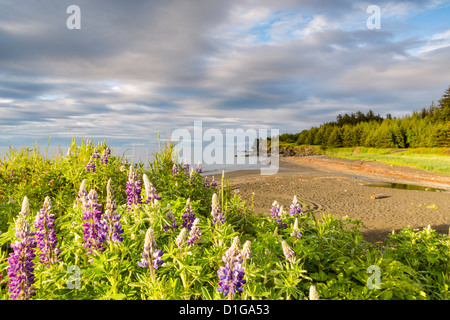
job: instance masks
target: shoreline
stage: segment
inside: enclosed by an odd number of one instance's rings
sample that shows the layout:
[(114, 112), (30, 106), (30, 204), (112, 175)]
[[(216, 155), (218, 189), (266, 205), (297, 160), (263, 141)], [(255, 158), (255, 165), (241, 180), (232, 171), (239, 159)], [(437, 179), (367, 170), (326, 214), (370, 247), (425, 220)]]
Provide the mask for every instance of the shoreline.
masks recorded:
[[(448, 234), (450, 225), (450, 175), (426, 171), (404, 166), (394, 166), (371, 161), (335, 158), (324, 156), (308, 156), (304, 157), (280, 157), (280, 170), (272, 176), (262, 176), (258, 169), (225, 172), (225, 178), (234, 192), (238, 194), (250, 207), (253, 191), (254, 193), (254, 214), (269, 214), (272, 204), (275, 200), (288, 209), (294, 196), (303, 201), (318, 215), (325, 213), (341, 218), (345, 216), (362, 221), (365, 226), (361, 231), (365, 239), (371, 242), (380, 242), (393, 230), (399, 230), (407, 226), (420, 229), (429, 225), (438, 232)], [(390, 183), (404, 184), (442, 189), (442, 191), (407, 190), (374, 186)], [(381, 198), (373, 199), (374, 195), (381, 195)]]

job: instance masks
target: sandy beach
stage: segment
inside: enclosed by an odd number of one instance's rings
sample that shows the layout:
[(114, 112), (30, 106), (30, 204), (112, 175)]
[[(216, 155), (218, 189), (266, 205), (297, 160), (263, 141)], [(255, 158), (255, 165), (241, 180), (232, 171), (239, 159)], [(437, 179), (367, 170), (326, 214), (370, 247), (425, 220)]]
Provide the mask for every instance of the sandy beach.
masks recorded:
[[(325, 156), (309, 156), (305, 157), (280, 157), (280, 168), (277, 174), (268, 176), (260, 175), (260, 170), (246, 170), (224, 173), (233, 191), (237, 193), (250, 205), (253, 192), (255, 214), (269, 214), (273, 201), (276, 200), (288, 210), (294, 196), (306, 203), (317, 215), (322, 212), (341, 218), (345, 216), (362, 221), (366, 228), (361, 230), (366, 240), (373, 242), (382, 241), (388, 233), (406, 226), (419, 229), (429, 225), (438, 232), (448, 234), (450, 225), (450, 175), (425, 171), (405, 166), (394, 166), (373, 161), (368, 161), (332, 158)], [(422, 190), (409, 190), (383, 187), (392, 183), (442, 189), (438, 191)]]

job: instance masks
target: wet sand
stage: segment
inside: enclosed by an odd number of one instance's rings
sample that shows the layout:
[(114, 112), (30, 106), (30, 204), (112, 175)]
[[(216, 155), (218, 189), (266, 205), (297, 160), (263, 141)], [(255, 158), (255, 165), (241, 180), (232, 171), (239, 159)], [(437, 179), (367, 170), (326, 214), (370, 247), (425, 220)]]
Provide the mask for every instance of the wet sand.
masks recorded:
[[(288, 157), (280, 158), (280, 168), (277, 174), (263, 177), (258, 170), (245, 170), (225, 173), (225, 177), (233, 190), (250, 205), (253, 191), (254, 193), (254, 210), (256, 214), (269, 214), (273, 201), (276, 200), (288, 210), (294, 195), (313, 209), (317, 216), (322, 212), (341, 218), (345, 216), (362, 221), (366, 228), (361, 230), (366, 240), (373, 242), (381, 241), (393, 230), (398, 230), (406, 226), (420, 229), (429, 225), (438, 232), (448, 235), (450, 224), (450, 175), (430, 172), (404, 166), (393, 166), (370, 161), (330, 158), (326, 156), (310, 156), (306, 157)], [(372, 186), (385, 183), (397, 183), (439, 188), (445, 190), (437, 192), (417, 190), (405, 190)], [(374, 195), (383, 196), (373, 200)]]

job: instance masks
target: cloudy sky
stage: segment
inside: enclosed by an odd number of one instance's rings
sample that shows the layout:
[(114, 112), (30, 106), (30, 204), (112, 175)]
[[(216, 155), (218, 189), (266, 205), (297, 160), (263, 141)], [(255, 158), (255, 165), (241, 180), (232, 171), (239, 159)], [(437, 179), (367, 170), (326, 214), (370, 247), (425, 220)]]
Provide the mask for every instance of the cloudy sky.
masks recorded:
[[(376, 113), (400, 116), (428, 106), (439, 99), (450, 83), (450, 1), (417, 1), (271, 0), (228, 0), (90, 1), (0, 0), (0, 145), (31, 145), (35, 140), (65, 145), (74, 136), (106, 141), (111, 145), (150, 144), (160, 131), (162, 137), (168, 137), (174, 128), (192, 128), (195, 119), (203, 121), (203, 127), (223, 130), (230, 128), (278, 129), (282, 132), (297, 132), (336, 118), (339, 113), (372, 110)], [(67, 6), (78, 5), (81, 11), (81, 30), (67, 29)], [(381, 10), (381, 29), (368, 29), (368, 5), (377, 5)]]

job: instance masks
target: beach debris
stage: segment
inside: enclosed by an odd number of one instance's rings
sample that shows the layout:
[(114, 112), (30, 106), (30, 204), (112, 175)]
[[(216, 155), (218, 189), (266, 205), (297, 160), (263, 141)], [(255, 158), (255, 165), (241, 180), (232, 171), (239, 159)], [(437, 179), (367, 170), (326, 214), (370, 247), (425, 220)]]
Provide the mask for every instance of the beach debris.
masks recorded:
[(381, 194), (377, 194), (375, 195), (371, 195), (371, 199), (378, 199), (387, 198), (388, 196)]

